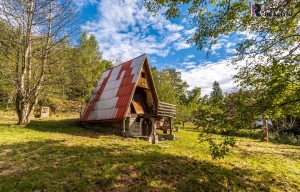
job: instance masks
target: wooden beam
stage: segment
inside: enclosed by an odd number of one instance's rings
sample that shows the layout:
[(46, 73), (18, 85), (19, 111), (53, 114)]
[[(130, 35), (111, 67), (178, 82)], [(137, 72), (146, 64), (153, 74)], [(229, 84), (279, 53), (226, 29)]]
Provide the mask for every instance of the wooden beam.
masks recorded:
[(176, 108), (176, 105), (168, 103), (162, 102), (157, 102), (160, 104), (164, 105), (175, 106)]
[(173, 126), (172, 119), (173, 118), (169, 117), (170, 125), (170, 135), (172, 135), (173, 130)]
[(176, 107), (168, 107), (162, 106), (158, 106), (158, 109), (165, 109), (176, 110)]
[(176, 113), (176, 110), (172, 109), (159, 109), (156, 111), (161, 112), (172, 112)]
[(125, 135), (125, 117), (123, 120), (123, 138)]
[(176, 115), (170, 114), (158, 114), (159, 116), (166, 117), (174, 117), (172, 118), (176, 117)]

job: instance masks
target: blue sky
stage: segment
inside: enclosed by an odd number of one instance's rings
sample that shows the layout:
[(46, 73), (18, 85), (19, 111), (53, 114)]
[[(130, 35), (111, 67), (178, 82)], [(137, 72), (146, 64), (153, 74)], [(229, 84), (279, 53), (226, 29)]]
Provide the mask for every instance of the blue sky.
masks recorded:
[(202, 95), (207, 94), (211, 91), (212, 83), (217, 80), (220, 84), (222, 89), (229, 92), (234, 90), (235, 85), (232, 77), (235, 73), (234, 67), (227, 64), (234, 56), (236, 42), (241, 39), (254, 37), (246, 33), (241, 33), (230, 36), (220, 36), (218, 43), (212, 46), (212, 51), (208, 58), (206, 56), (207, 47), (200, 51), (196, 46), (186, 43), (186, 40), (192, 36), (196, 29), (186, 18), (169, 20), (160, 12), (155, 17), (150, 13), (148, 13), (146, 8), (141, 0), (102, 0), (77, 0), (76, 3), (80, 10), (83, 20), (81, 28), (89, 34), (94, 34), (99, 42), (101, 50), (105, 59), (116, 61), (125, 61), (145, 53), (147, 54), (151, 65), (161, 69), (168, 67), (175, 68), (182, 73), (182, 79), (188, 82), (191, 88), (198, 86), (202, 88)]

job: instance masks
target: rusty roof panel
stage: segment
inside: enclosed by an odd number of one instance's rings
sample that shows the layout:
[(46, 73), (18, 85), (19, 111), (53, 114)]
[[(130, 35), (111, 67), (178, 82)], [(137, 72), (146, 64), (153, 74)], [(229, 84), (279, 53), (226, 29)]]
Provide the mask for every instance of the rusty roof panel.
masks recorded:
[(118, 80), (112, 81), (108, 83), (107, 84), (105, 88), (104, 87), (104, 91), (106, 91), (117, 88), (120, 86), (122, 79), (120, 79)]
[(134, 87), (134, 84), (130, 84), (120, 87), (119, 88), (119, 89), (116, 95), (118, 97), (125, 95), (131, 95), (132, 92)]
[(132, 74), (136, 74), (140, 72), (141, 69), (141, 65), (140, 65), (133, 67), (132, 72)]
[(117, 119), (125, 117), (124, 116), (125, 113), (126, 115), (126, 107), (119, 107), (115, 117)]
[(147, 55), (142, 55), (134, 59), (133, 60), (131, 66), (131, 67), (135, 67), (135, 66), (143, 64), (144, 60), (146, 56)]
[(114, 108), (116, 105), (118, 98), (116, 97), (113, 98), (105, 100), (101, 100), (95, 103), (93, 111), (95, 111), (105, 109)]
[(130, 101), (130, 95), (126, 95), (119, 97), (119, 98), (116, 104), (117, 109), (118, 108), (120, 107), (124, 107), (128, 106), (128, 104)]
[(103, 92), (101, 96), (100, 100), (104, 100), (109, 99), (116, 97), (116, 95), (118, 91), (119, 88), (117, 86), (117, 88), (106, 91)]
[[(113, 76), (118, 75), (122, 67), (122, 63), (121, 65), (119, 65), (113, 68), (112, 74), (111, 75)], [(115, 77), (114, 80), (116, 79)]]
[(122, 81), (120, 86), (124, 86), (132, 83), (133, 77), (133, 75), (125, 77), (124, 77)]

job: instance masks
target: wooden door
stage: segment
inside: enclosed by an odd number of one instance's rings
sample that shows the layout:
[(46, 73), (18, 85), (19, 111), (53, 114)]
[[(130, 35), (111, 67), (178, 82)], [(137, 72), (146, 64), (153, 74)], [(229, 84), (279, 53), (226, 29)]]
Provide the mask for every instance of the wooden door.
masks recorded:
[(152, 132), (152, 121), (148, 118), (146, 118), (142, 123), (142, 136), (150, 136)]

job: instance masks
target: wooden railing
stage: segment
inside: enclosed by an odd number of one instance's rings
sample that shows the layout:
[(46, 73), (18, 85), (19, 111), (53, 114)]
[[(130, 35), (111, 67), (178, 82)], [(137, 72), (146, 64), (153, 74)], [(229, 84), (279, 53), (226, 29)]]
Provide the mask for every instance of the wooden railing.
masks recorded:
[(158, 108), (157, 112), (159, 116), (168, 117), (176, 117), (176, 105), (171, 104), (162, 102), (159, 102), (158, 104)]

